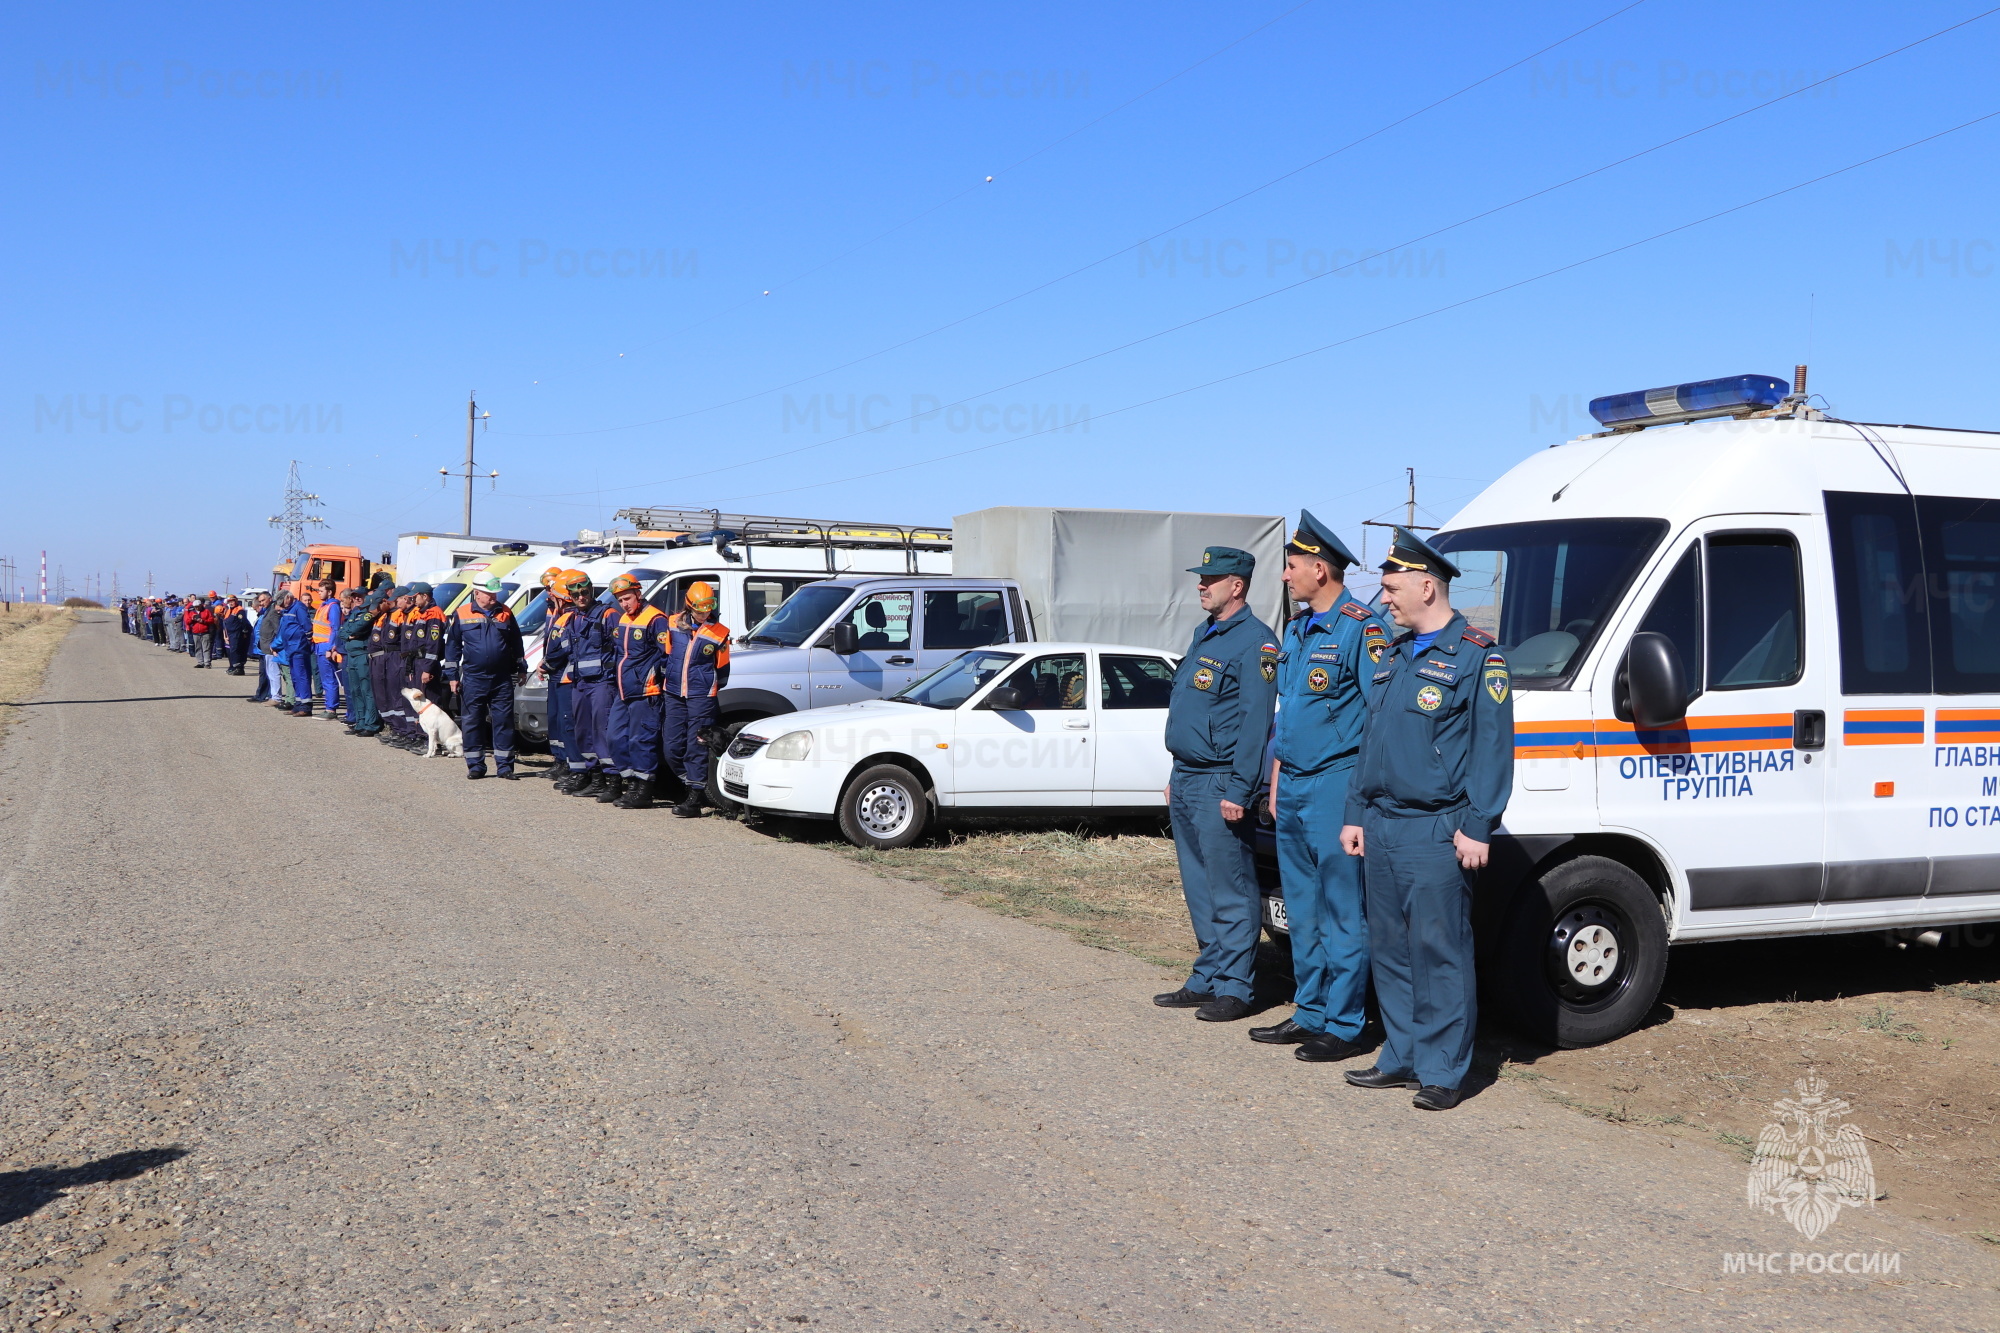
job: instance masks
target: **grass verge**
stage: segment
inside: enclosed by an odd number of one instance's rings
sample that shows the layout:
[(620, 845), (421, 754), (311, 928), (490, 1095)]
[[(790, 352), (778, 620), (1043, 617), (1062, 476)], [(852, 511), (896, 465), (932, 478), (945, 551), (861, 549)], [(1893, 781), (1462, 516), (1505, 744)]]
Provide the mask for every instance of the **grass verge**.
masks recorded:
[(54, 653), (76, 620), (73, 611), (60, 607), (21, 603), (0, 612), (0, 736), (21, 711), (12, 706), (29, 698), (39, 690)]
[(1111, 826), (1083, 825), (1075, 827), (952, 830), (942, 842), (888, 852), (836, 847), (854, 860), (891, 877), (925, 881), (992, 911), (1055, 928), (1092, 947), (1126, 952), (1163, 967), (1182, 968), (1195, 956), (1171, 838), (1155, 833)]

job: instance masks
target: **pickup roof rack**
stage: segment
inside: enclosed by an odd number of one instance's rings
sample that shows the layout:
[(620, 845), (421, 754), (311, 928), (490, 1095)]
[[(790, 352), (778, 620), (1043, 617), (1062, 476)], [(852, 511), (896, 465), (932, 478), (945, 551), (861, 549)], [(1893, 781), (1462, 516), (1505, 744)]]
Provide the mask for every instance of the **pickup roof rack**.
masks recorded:
[(819, 548), (825, 552), (828, 574), (838, 573), (833, 554), (836, 549), (899, 550), (905, 552), (907, 572), (917, 574), (920, 552), (949, 552), (954, 538), (950, 527), (836, 519), (818, 519), (726, 513), (718, 510), (677, 507), (619, 509), (614, 519), (634, 523), (640, 540), (667, 548), (712, 545), (723, 559), (739, 563), (745, 556), (734, 548)]

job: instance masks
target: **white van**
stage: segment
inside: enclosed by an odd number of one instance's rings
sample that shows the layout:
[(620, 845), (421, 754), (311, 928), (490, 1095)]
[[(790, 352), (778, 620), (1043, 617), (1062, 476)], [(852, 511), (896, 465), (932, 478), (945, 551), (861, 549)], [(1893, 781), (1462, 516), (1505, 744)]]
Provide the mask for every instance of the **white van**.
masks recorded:
[(2000, 919), (2000, 433), (1835, 421), (1805, 406), (1802, 371), (1790, 395), (1782, 381), (1750, 376), (1596, 400), (1591, 410), (1614, 429), (1554, 447), (1517, 465), (1450, 520), (1434, 544), (1462, 568), (1452, 602), (1503, 645), (1514, 675), (1517, 761), (1514, 791), (1474, 904), (1489, 995), (1518, 1027), (1565, 1047), (1603, 1042), (1633, 1028), (1655, 1004), (1671, 943), (1840, 932), (1895, 931), (1931, 943), (1936, 929)]

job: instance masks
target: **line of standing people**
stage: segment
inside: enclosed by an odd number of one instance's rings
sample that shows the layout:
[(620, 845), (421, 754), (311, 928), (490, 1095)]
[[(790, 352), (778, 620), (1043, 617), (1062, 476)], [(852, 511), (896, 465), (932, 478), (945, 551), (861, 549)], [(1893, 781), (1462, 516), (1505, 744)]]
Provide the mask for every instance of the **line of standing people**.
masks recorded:
[(1200, 951), (1185, 985), (1154, 1000), (1214, 1023), (1251, 1015), (1260, 917), (1252, 804), (1261, 785), (1272, 816), (1293, 961), (1294, 1013), (1277, 1024), (1248, 1030), (1258, 1043), (1294, 1046), (1301, 1061), (1342, 1061), (1368, 1051), (1367, 999), (1372, 982), (1382, 1033), (1373, 1068), (1344, 1075), (1357, 1088), (1413, 1088), (1416, 1108), (1443, 1111), (1459, 1104), (1477, 1024), (1470, 894), (1512, 787), (1513, 727), (1509, 670), (1493, 639), (1450, 606), (1451, 561), (1401, 526), (1381, 570), (1383, 603), (1399, 632), (1392, 638), (1377, 612), (1346, 593), (1345, 572), (1359, 561), (1327, 527), (1305, 512), (1285, 550), (1287, 594), (1303, 607), (1280, 638), (1247, 609), (1255, 557), (1231, 547), (1209, 547), (1197, 568), (1206, 619), (1177, 670), (1165, 739), (1175, 763), (1167, 795), (1185, 896)]

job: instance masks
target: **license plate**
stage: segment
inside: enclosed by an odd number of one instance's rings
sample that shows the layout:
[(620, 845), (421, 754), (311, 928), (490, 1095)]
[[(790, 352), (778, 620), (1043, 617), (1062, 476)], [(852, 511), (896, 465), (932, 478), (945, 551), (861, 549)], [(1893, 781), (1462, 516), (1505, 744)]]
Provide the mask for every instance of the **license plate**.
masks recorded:
[(1266, 923), (1275, 930), (1289, 931), (1285, 901), (1281, 898), (1276, 896), (1263, 898)]
[(723, 776), (725, 781), (742, 784), (744, 780), (744, 771), (742, 765), (737, 763), (726, 763), (723, 768)]

